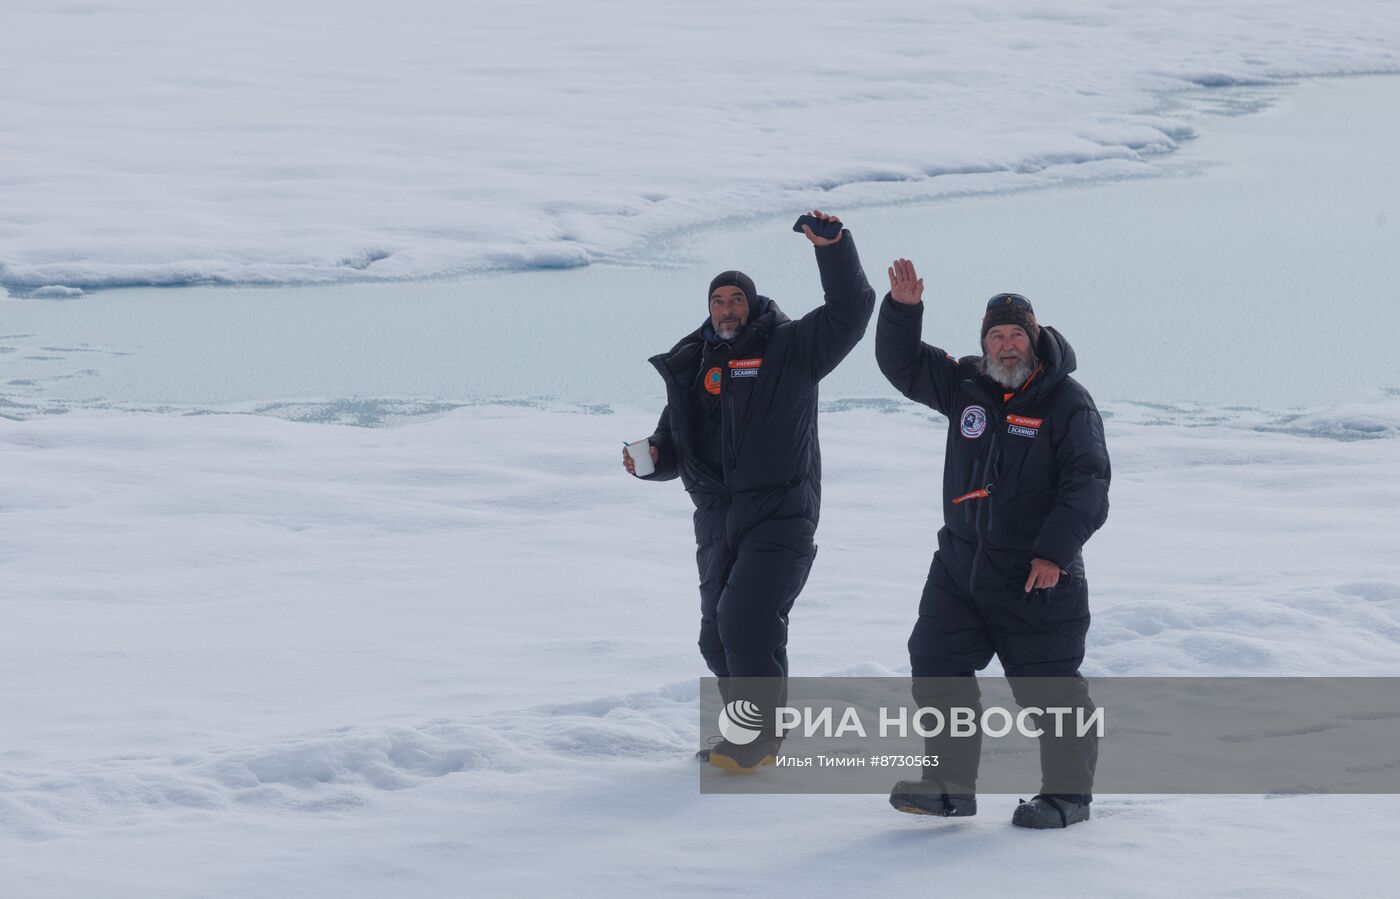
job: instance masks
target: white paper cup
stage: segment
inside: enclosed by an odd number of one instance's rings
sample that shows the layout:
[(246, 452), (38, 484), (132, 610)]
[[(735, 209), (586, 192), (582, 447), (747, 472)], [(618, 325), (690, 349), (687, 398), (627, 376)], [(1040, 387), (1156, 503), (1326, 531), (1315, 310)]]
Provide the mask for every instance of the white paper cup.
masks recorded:
[(639, 477), (644, 477), (653, 473), (655, 468), (650, 451), (649, 439), (645, 439), (627, 445), (626, 450), (629, 457), (634, 461), (635, 475)]

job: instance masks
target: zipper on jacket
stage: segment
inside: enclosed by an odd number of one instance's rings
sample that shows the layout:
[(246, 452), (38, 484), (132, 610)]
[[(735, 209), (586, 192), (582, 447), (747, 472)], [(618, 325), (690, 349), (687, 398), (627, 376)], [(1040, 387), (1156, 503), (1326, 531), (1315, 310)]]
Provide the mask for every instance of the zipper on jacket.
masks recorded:
[[(986, 531), (990, 526), (991, 511), (990, 506), (995, 486), (995, 478), (994, 463), (996, 456), (1000, 425), (1000, 420), (992, 432), (986, 460), (983, 466), (981, 479), (984, 485), (979, 491), (987, 501), (976, 505), (974, 517), (974, 527), (977, 533), (977, 542), (970, 568), (968, 587), (970, 597), (975, 591), (978, 565), (984, 550)], [(989, 415), (989, 427), (991, 423)]]
[(724, 465), (726, 476), (726, 484), (728, 472), (735, 470), (737, 466), (735, 440), (736, 424), (734, 420), (733, 403), (730, 393), (730, 373), (727, 362), (722, 372), (721, 410), (722, 442), (725, 453)]

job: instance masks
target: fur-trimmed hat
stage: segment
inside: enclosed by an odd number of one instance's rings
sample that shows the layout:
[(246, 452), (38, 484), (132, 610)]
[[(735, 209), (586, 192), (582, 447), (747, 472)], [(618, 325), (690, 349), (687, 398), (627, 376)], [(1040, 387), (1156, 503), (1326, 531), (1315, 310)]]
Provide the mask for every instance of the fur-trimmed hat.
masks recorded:
[(746, 296), (748, 303), (748, 318), (751, 322), (757, 317), (759, 301), (754, 283), (751, 278), (742, 272), (735, 270), (730, 270), (717, 275), (710, 284), (706, 302), (718, 287), (727, 286), (738, 287)]
[(981, 328), (980, 336), (983, 341), (990, 329), (1000, 325), (1015, 325), (1020, 327), (1027, 333), (1032, 349), (1037, 345), (1040, 331), (1033, 308), (1029, 300), (1022, 295), (1011, 293), (1001, 293), (991, 298), (988, 302)]

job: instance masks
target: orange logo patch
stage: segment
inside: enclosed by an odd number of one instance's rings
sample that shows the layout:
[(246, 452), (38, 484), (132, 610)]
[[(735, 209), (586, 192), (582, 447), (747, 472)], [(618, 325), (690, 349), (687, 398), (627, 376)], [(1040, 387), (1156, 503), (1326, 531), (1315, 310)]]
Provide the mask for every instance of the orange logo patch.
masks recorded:
[(722, 370), (718, 367), (714, 367), (708, 371), (704, 377), (704, 386), (708, 393), (717, 396), (721, 393), (722, 379)]
[(1043, 424), (1043, 419), (1037, 418), (1031, 418), (1015, 415), (1008, 415), (1006, 420), (1008, 424), (1021, 426), (1031, 428), (1038, 428)]

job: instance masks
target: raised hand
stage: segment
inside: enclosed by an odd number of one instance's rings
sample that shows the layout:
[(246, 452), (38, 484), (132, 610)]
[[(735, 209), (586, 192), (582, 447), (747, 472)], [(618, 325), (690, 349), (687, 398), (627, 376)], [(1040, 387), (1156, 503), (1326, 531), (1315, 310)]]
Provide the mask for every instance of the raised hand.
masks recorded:
[(921, 302), (924, 285), (922, 279), (918, 278), (912, 262), (906, 259), (896, 259), (888, 270), (891, 287), (891, 296), (897, 303), (913, 305)]
[[(807, 238), (816, 246), (828, 246), (839, 242), (843, 235), (839, 231), (835, 238), (831, 239), (820, 237), (813, 232), (810, 226), (803, 224), (803, 230)], [(839, 217), (832, 215), (825, 214), (817, 210), (812, 210), (808, 214), (828, 223), (839, 222)]]

